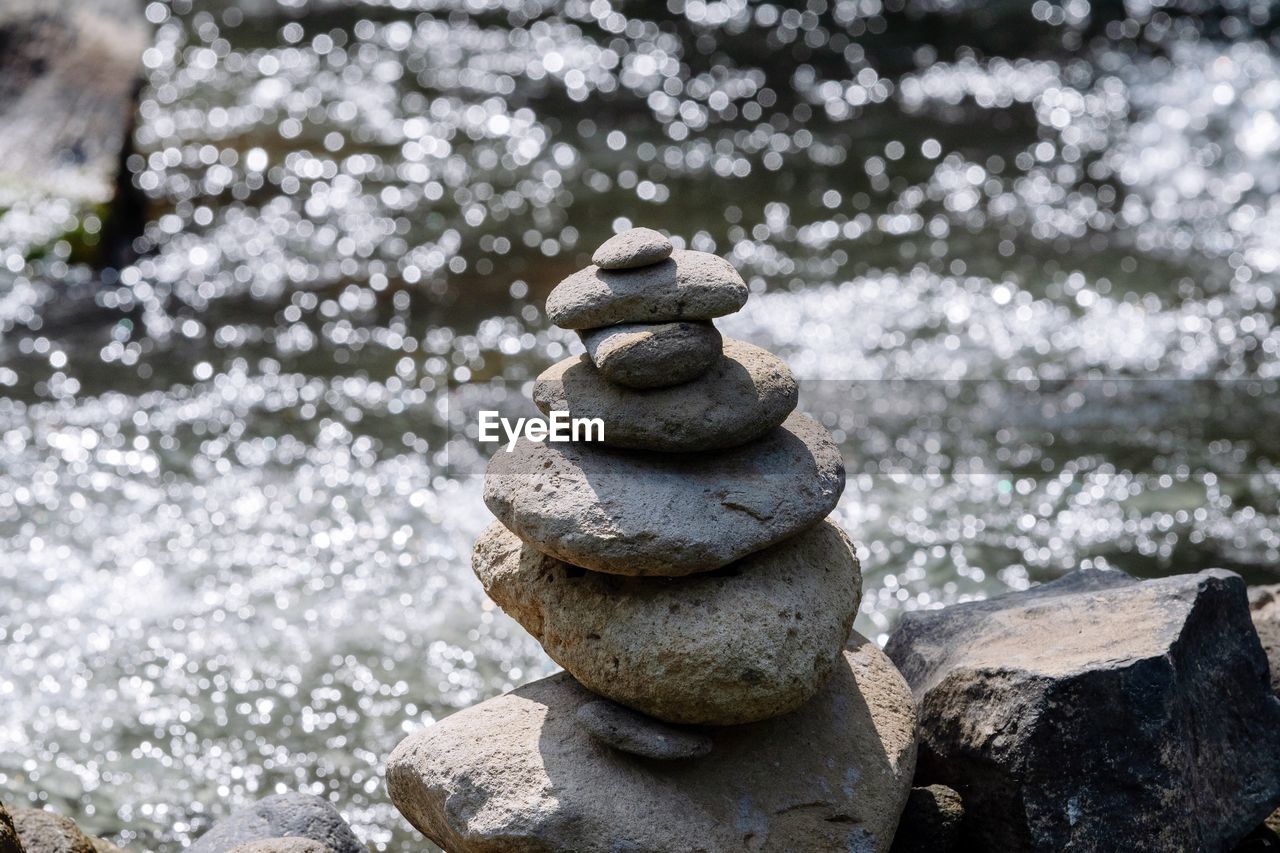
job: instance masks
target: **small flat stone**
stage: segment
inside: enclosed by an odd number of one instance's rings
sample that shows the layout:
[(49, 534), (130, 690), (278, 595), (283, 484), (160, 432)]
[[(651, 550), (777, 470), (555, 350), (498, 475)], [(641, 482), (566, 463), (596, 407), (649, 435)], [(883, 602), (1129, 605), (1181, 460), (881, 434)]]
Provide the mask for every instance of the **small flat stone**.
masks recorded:
[(861, 576), (853, 545), (836, 525), (825, 520), (781, 542), (750, 555), (718, 571), (684, 577), (624, 577), (583, 570), (538, 552), (495, 522), (477, 540), (472, 564), (488, 595), (540, 641), (548, 655), (591, 691), (655, 718), (680, 724), (729, 725), (758, 721), (792, 711), (810, 698), (827, 678), (852, 625), (861, 596)]
[(537, 443), (521, 438), (510, 452), (498, 450), (487, 467), (484, 484), (484, 502), (505, 526), (536, 549), (576, 566), (617, 574), (679, 576), (714, 570), (798, 533), (829, 515), (845, 486), (845, 473), (840, 451), (825, 428), (809, 417), (794, 412), (782, 425), (757, 441), (726, 450), (696, 454), (674, 454), (628, 451), (590, 443)]
[(722, 351), (722, 336), (710, 322), (677, 322), (657, 324), (626, 324), (583, 331), (580, 335), (587, 348), (588, 357), (604, 378), (615, 384), (641, 389), (667, 387), (690, 381), (707, 372), (716, 362)]
[(657, 263), (669, 257), (674, 249), (670, 240), (660, 233), (648, 228), (639, 227), (629, 229), (618, 234), (602, 243), (592, 256), (592, 263), (604, 270), (617, 270), (641, 267)]
[(680, 250), (659, 263), (631, 270), (602, 270), (594, 264), (566, 278), (549, 295), (546, 306), (549, 320), (564, 329), (585, 329), (639, 322), (668, 322), (680, 320), (708, 320), (738, 311), (747, 302), (748, 290), (741, 277), (728, 261), (708, 253)]
[(831, 677), (815, 697), (792, 714), (755, 724), (707, 729), (715, 748), (699, 760), (657, 763), (604, 746), (578, 724), (578, 708), (598, 699), (566, 673), (559, 673), (457, 713), (406, 738), (387, 760), (387, 786), (392, 802), (419, 831), (450, 853), (493, 853), (497, 851), (599, 853), (646, 851), (653, 853), (813, 853), (830, 851), (887, 852), (910, 788), (915, 762), (915, 718), (913, 700), (905, 683), (875, 644), (855, 634)]
[(693, 380), (677, 386), (642, 390), (624, 388), (607, 381), (587, 357), (570, 357), (550, 367), (539, 376), (534, 385), (532, 399), (542, 412), (567, 411), (573, 417), (600, 418), (604, 424), (604, 443), (614, 447), (673, 452), (703, 451), (737, 446), (763, 436), (780, 425), (797, 406), (798, 386), (785, 362), (768, 351), (730, 338), (724, 342), (723, 353), (710, 371)]
[(584, 704), (577, 709), (577, 722), (595, 739), (617, 750), (656, 760), (685, 760), (705, 756), (711, 752), (714, 742), (709, 736), (695, 730), (675, 727), (606, 699)]

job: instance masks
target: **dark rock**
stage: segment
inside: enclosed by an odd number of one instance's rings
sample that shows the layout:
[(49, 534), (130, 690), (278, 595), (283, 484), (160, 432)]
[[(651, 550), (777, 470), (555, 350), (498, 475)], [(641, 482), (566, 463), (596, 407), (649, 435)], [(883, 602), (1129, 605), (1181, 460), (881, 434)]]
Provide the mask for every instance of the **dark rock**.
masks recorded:
[(613, 702), (604, 699), (580, 705), (577, 712), (577, 721), (595, 739), (617, 750), (656, 760), (681, 760), (701, 757), (710, 753), (714, 745), (713, 739), (695, 729), (680, 727), (666, 723)]
[(1280, 808), (1269, 816), (1266, 821), (1252, 832), (1234, 849), (1232, 853), (1280, 853)]
[(932, 785), (925, 787), (913, 788), (909, 796), (894, 837), (891, 853), (952, 853), (959, 850), (961, 827), (964, 813), (961, 798), (953, 789), (942, 785)]
[(23, 847), (14, 825), (12, 817), (2, 802), (0, 802), (0, 853), (24, 853)]
[(921, 708), (921, 755), (917, 781), (949, 785), (964, 798), (964, 840), (978, 849), (1008, 851), (1112, 850), (1121, 840), (1127, 851), (1228, 850), (1266, 817), (1280, 799), (1280, 701), (1270, 692), (1265, 657), (1250, 622), (1244, 583), (1233, 573), (1214, 571), (1141, 582), (1117, 572), (1082, 571), (1027, 591), (940, 610), (907, 614), (885, 649), (911, 685)]
[(332, 804), (320, 797), (300, 792), (292, 792), (267, 797), (233, 813), (217, 822), (188, 848), (188, 853), (225, 853), (243, 844), (280, 838), (305, 838), (321, 843), (334, 853), (368, 853)]
[(1249, 594), (1252, 620), (1269, 663), (1270, 679), (1273, 693), (1280, 696), (1280, 584), (1250, 588)]

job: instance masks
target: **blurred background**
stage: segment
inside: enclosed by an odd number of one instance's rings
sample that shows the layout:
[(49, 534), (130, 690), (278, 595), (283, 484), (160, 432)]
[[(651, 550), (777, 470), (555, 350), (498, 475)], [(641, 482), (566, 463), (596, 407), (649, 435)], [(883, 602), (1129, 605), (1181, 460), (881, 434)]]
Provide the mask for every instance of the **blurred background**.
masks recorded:
[(479, 497), (483, 457), (450, 422), (449, 388), (502, 397), (581, 345), (543, 319), (545, 294), (618, 228), (645, 224), (735, 263), (754, 296), (721, 330), (781, 353), (806, 383), (801, 402), (842, 440), (850, 480), (837, 517), (858, 541), (866, 589), (857, 628), (882, 643), (901, 611), (987, 596), (1091, 565), (1149, 576), (1225, 566), (1253, 580), (1280, 579), (1277, 283), (1280, 279), (1280, 5), (1258, 0), (809, 0), (791, 5), (722, 0), (160, 0), (0, 1), (0, 674), (0, 790), (13, 802), (46, 803), (126, 845), (174, 851), (232, 808), (284, 788), (329, 794), (375, 850), (424, 848), (385, 798), (379, 764), (408, 731), (552, 670), (536, 643), (488, 602), (469, 569), (470, 543), (489, 517)]

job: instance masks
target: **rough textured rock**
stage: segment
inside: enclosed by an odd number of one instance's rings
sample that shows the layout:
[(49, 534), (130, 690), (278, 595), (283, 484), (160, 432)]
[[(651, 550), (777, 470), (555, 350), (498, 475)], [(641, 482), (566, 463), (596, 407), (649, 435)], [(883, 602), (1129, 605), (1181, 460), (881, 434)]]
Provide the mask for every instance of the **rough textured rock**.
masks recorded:
[(134, 96), (141, 69), (141, 57), (150, 40), (149, 28), (137, 0), (6, 0), (0, 4), (0, 185), (15, 185), (65, 197), (104, 201), (112, 196), (120, 153), (132, 123)]
[(585, 571), (537, 552), (496, 522), (486, 529), (476, 544), (472, 565), (490, 597), (540, 641), (547, 653), (590, 690), (659, 719), (678, 723), (723, 725), (757, 721), (793, 710), (813, 695), (829, 675), (850, 630), (860, 600), (861, 576), (852, 544), (834, 523), (824, 522), (716, 572), (684, 577), (625, 577)]
[(960, 835), (963, 817), (963, 806), (959, 794), (952, 789), (942, 785), (931, 785), (912, 789), (900, 819), (898, 829), (893, 840), (892, 853), (953, 853), (960, 850)]
[(24, 853), (22, 845), (10, 814), (2, 802), (0, 802), (0, 853)]
[(709, 754), (714, 744), (710, 736), (696, 729), (672, 726), (609, 700), (600, 700), (582, 704), (577, 711), (577, 722), (596, 740), (618, 750), (643, 757), (665, 761), (698, 758)]
[(267, 839), (245, 843), (233, 848), (229, 853), (330, 853), (330, 849), (325, 845), (309, 838), (289, 837)]
[(1249, 593), (1252, 620), (1269, 663), (1271, 687), (1273, 692), (1280, 697), (1280, 584), (1250, 588)]
[(702, 451), (737, 446), (763, 436), (783, 422), (796, 406), (799, 388), (785, 362), (763, 349), (735, 340), (725, 340), (723, 353), (712, 370), (692, 381), (672, 387), (639, 391), (620, 387), (605, 379), (586, 356), (565, 359), (544, 371), (534, 383), (533, 400), (542, 412), (567, 411), (573, 417), (600, 418), (604, 424), (604, 443), (616, 447), (674, 452)]
[(14, 808), (10, 815), (23, 849), (28, 853), (94, 853), (93, 841), (82, 832), (72, 819), (46, 810), (30, 808)]
[(966, 842), (984, 850), (1111, 850), (1119, 838), (1129, 851), (1227, 850), (1260, 823), (1280, 800), (1280, 703), (1270, 691), (1265, 658), (1250, 622), (1244, 584), (1237, 575), (1212, 569), (1201, 573), (1140, 582), (1118, 572), (1080, 571), (1043, 586), (982, 602), (907, 614), (886, 648), (912, 687), (921, 706), (921, 760), (917, 781), (944, 783), (957, 790), (964, 800)]
[(745, 304), (749, 291), (738, 273), (726, 260), (709, 253), (676, 250), (669, 259), (639, 269), (610, 271), (592, 265), (566, 278), (549, 295), (546, 307), (549, 321), (563, 328), (584, 329), (638, 322), (667, 322), (679, 320), (708, 320), (735, 312)]
[(670, 240), (660, 233), (648, 228), (639, 227), (626, 230), (603, 242), (592, 256), (592, 263), (603, 270), (617, 270), (641, 267), (657, 263), (669, 257), (674, 249)]
[(1280, 809), (1276, 810), (1258, 827), (1253, 831), (1234, 849), (1232, 853), (1278, 853), (1280, 849)]
[(689, 762), (653, 762), (597, 744), (576, 721), (578, 707), (596, 698), (563, 672), (450, 716), (401, 742), (388, 761), (387, 778), (391, 799), (414, 826), (451, 853), (518, 851), (522, 853), (645, 851), (649, 853), (711, 853), (827, 851), (886, 851), (908, 793), (915, 756), (913, 702), (904, 682), (875, 645), (854, 634), (845, 662), (811, 702), (789, 715), (751, 725), (708, 729), (715, 746), (708, 756)]
[(224, 853), (246, 843), (288, 837), (305, 838), (321, 843), (334, 853), (366, 853), (365, 848), (332, 804), (320, 797), (299, 792), (291, 792), (267, 797), (233, 813), (216, 823), (188, 848), (188, 853)]
[(617, 574), (678, 576), (716, 569), (804, 530), (830, 513), (844, 488), (844, 469), (839, 450), (824, 427), (806, 416), (794, 414), (780, 427), (756, 442), (728, 450), (695, 455), (644, 453), (582, 443), (536, 443), (521, 439), (511, 452), (497, 451), (486, 468), (484, 502), (504, 525), (538, 550), (576, 566)]
[(96, 853), (124, 853), (124, 850), (112, 842), (101, 838), (93, 837), (90, 839)]
[(623, 386), (640, 389), (668, 387), (690, 381), (706, 373), (718, 360), (722, 350), (722, 337), (711, 322), (675, 322), (651, 324), (626, 324), (582, 331), (581, 336), (587, 350), (587, 356), (606, 380)]

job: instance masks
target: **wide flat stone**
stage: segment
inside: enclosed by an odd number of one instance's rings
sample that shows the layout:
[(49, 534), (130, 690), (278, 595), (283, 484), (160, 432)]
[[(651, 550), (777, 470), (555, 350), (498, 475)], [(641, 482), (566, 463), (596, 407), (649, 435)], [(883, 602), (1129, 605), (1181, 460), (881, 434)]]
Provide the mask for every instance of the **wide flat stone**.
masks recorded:
[(387, 785), (392, 801), (414, 826), (450, 853), (475, 853), (495, 851), (602, 853), (641, 851), (648, 853), (712, 853), (828, 851), (887, 852), (910, 786), (915, 757), (913, 704), (906, 684), (875, 645), (855, 634), (841, 664), (814, 699), (792, 714), (755, 724), (707, 729), (715, 745), (708, 755), (693, 761), (657, 762), (612, 749), (596, 741), (578, 724), (577, 709), (597, 698), (562, 672), (453, 715), (403, 740), (387, 762)]
[(321, 797), (299, 792), (291, 792), (266, 797), (219, 820), (187, 849), (188, 853), (226, 853), (243, 844), (282, 838), (307, 839), (322, 844), (333, 853), (368, 853), (365, 848), (333, 805)]
[(266, 839), (245, 843), (231, 849), (230, 853), (330, 853), (329, 848), (323, 844), (308, 838), (292, 837)]
[(619, 270), (647, 266), (664, 260), (672, 254), (673, 247), (669, 239), (653, 229), (639, 227), (626, 230), (603, 242), (592, 256), (592, 263), (604, 270)]
[(719, 359), (722, 349), (722, 339), (718, 330), (709, 322), (674, 322), (651, 324), (627, 324), (583, 331), (581, 337), (587, 349), (587, 356), (604, 378), (613, 383), (639, 389), (667, 387), (690, 381), (707, 372)]
[(741, 277), (728, 261), (708, 253), (680, 250), (659, 263), (631, 270), (602, 270), (594, 264), (566, 278), (549, 295), (546, 305), (548, 320), (564, 329), (586, 329), (634, 322), (667, 322), (679, 320), (708, 320), (735, 312), (745, 304), (749, 292)]
[(497, 522), (485, 530), (474, 548), (473, 567), (489, 596), (536, 637), (549, 655), (590, 690), (656, 718), (675, 723), (724, 725), (758, 721), (791, 711), (811, 697), (829, 675), (854, 621), (861, 595), (861, 574), (852, 543), (834, 523), (823, 521), (781, 542), (748, 556), (719, 571), (683, 577), (628, 577), (585, 571), (537, 552)]
[(533, 388), (533, 400), (542, 412), (566, 411), (573, 417), (600, 418), (604, 424), (604, 443), (616, 447), (673, 452), (701, 451), (737, 446), (762, 436), (779, 426), (797, 406), (798, 386), (785, 362), (768, 351), (730, 338), (724, 342), (723, 352), (710, 371), (685, 384), (642, 391), (619, 386), (607, 380), (586, 356), (568, 358), (551, 366), (538, 377)]
[(577, 722), (596, 740), (618, 750), (654, 760), (684, 760), (702, 757), (710, 752), (714, 744), (711, 737), (695, 729), (673, 726), (609, 700), (600, 700), (582, 704), (577, 711)]
[(484, 503), (507, 528), (538, 550), (576, 566), (617, 574), (678, 576), (713, 570), (787, 538), (828, 516), (844, 488), (845, 474), (840, 452), (826, 429), (809, 417), (794, 412), (781, 426), (755, 442), (726, 450), (696, 454), (668, 454), (623, 450), (590, 443), (536, 443), (520, 438), (511, 452), (497, 451), (487, 467), (484, 484)]
[(1271, 693), (1265, 657), (1251, 623), (1244, 584), (1237, 575), (1217, 570), (1141, 582), (1121, 573), (1086, 570), (1031, 589), (980, 602), (905, 614), (885, 649), (913, 688), (921, 709), (921, 760), (916, 785), (940, 783), (955, 789), (963, 799), (965, 849), (1013, 851), (1110, 850), (1122, 839), (1125, 851), (1228, 850), (1261, 822), (1280, 800), (1280, 701)]

